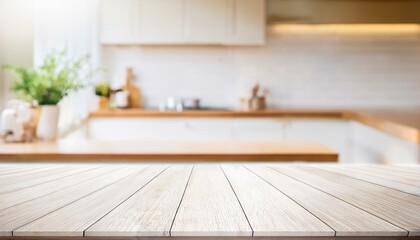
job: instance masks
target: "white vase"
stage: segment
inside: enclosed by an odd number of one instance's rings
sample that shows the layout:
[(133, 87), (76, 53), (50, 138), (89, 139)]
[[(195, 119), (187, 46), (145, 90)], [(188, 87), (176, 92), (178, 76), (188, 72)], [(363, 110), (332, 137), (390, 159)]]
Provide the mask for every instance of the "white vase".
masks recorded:
[(59, 112), (59, 107), (56, 105), (45, 105), (41, 106), (41, 111), (39, 120), (36, 133), (38, 138), (41, 140), (52, 141), (56, 139), (57, 137), (58, 128)]

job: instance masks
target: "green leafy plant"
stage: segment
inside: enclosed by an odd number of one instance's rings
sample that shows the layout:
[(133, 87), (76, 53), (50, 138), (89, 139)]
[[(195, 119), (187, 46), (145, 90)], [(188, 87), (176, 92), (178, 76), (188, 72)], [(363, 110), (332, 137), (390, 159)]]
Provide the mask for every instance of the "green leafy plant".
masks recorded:
[(109, 84), (104, 82), (102, 83), (100, 83), (95, 86), (95, 94), (98, 96), (105, 97), (109, 97), (110, 95), (111, 89)]
[(28, 68), (17, 66), (6, 65), (2, 68), (14, 74), (15, 78), (11, 88), (17, 95), (21, 99), (31, 102), (35, 102), (40, 105), (55, 105), (59, 103), (61, 99), (73, 91), (75, 91), (85, 86), (82, 83), (84, 79), (92, 76), (94, 72), (86, 69), (87, 64), (90, 57), (88, 55), (75, 59), (68, 58), (66, 52), (61, 52), (59, 53), (53, 52), (46, 57), (42, 65), (36, 68)]

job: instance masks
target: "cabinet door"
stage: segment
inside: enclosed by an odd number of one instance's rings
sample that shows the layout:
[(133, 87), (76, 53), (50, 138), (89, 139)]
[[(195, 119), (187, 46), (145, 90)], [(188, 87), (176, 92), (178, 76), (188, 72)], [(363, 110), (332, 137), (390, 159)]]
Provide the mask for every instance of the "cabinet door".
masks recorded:
[(237, 119), (233, 120), (233, 124), (232, 131), (233, 139), (239, 141), (280, 141), (284, 140), (284, 136), (283, 121), (279, 119), (274, 118), (270, 119), (258, 119), (248, 118), (250, 119), (244, 118), (246, 119)]
[(205, 44), (221, 44), (225, 42), (227, 37), (227, 27), (229, 7), (229, 0), (186, 0), (186, 35), (188, 43)]
[(198, 119), (185, 119), (185, 130), (187, 134), (188, 138), (187, 140), (192, 141), (228, 141), (232, 140), (232, 130), (231, 125), (232, 119), (219, 118), (203, 119)]
[(178, 141), (187, 140), (189, 136), (185, 129), (184, 122), (182, 119), (149, 118), (148, 118), (94, 118), (89, 121), (87, 138), (95, 140), (113, 140), (117, 141), (120, 140), (124, 141), (127, 140), (150, 141)]
[(257, 45), (265, 43), (265, 27), (266, 23), (265, 18), (265, 0), (231, 0), (231, 11), (229, 23), (228, 39), (227, 44), (234, 45)]
[(101, 19), (101, 44), (117, 44), (126, 43), (130, 42), (131, 36), (133, 16), (133, 5), (135, 4), (134, 0), (102, 0), (101, 3), (100, 17)]
[(136, 34), (135, 39), (146, 44), (155, 44), (182, 43), (185, 39), (185, 21), (184, 17), (185, 7), (185, 0), (142, 0), (140, 8), (141, 8), (140, 14), (138, 18), (140, 22), (139, 25), (139, 29), (136, 29)]

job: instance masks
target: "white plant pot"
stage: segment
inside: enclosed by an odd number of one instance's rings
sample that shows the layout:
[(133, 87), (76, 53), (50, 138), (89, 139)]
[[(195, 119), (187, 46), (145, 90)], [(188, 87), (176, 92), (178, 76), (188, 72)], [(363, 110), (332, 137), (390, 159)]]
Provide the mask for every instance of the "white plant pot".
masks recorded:
[(59, 107), (56, 105), (43, 105), (45, 106), (41, 106), (41, 111), (39, 120), (36, 133), (38, 138), (41, 140), (52, 141), (56, 139), (57, 137), (58, 128), (59, 112)]

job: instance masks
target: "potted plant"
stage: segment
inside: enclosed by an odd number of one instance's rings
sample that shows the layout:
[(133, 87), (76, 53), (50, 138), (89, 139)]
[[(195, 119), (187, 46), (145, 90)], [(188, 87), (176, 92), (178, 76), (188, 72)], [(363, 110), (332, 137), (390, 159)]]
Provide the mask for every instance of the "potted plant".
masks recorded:
[(99, 100), (99, 109), (102, 110), (107, 109), (109, 106), (109, 99), (111, 91), (110, 85), (107, 83), (103, 82), (98, 84), (95, 86), (95, 93)]
[(47, 56), (42, 64), (36, 68), (26, 68), (18, 66), (13, 66), (7, 65), (3, 66), (4, 69), (13, 73), (16, 79), (12, 84), (12, 89), (18, 97), (31, 103), (35, 106), (39, 106), (40, 112), (39, 121), (37, 125), (37, 137), (44, 140), (53, 140), (57, 137), (57, 133), (59, 113), (58, 103), (71, 92), (79, 89), (83, 87), (82, 81), (83, 77), (87, 77), (89, 73), (85, 69), (89, 56), (87, 55), (77, 59), (71, 59), (63, 52), (59, 53), (53, 52)]

